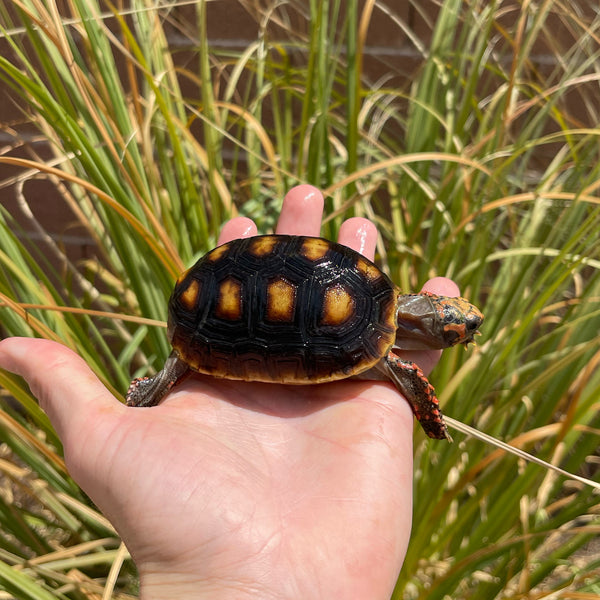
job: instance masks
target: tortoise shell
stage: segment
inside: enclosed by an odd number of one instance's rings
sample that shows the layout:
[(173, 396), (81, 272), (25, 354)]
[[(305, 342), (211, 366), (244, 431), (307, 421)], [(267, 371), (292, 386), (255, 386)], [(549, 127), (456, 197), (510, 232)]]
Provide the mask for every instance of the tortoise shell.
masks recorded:
[(175, 384), (192, 371), (228, 379), (299, 384), (327, 382), (354, 376), (392, 381), (407, 400), (429, 437), (451, 439), (444, 422), (435, 391), (417, 364), (401, 359), (395, 349), (440, 349), (472, 341), (483, 318), (482, 313), (465, 299), (437, 296), (429, 293), (403, 294), (375, 264), (348, 247), (319, 238), (279, 235), (268, 235), (235, 240), (214, 249), (179, 277), (170, 299), (168, 333), (173, 349), (162, 370), (154, 376), (133, 379), (126, 397), (128, 406), (148, 407), (158, 404)]
[(384, 273), (365, 257), (345, 246), (319, 238), (273, 235), (234, 240), (209, 252), (179, 278), (169, 301), (169, 335), (172, 346), (182, 360), (197, 372), (230, 379), (300, 384), (330, 381), (356, 375), (371, 368), (389, 352), (396, 339), (396, 318), (399, 290)]

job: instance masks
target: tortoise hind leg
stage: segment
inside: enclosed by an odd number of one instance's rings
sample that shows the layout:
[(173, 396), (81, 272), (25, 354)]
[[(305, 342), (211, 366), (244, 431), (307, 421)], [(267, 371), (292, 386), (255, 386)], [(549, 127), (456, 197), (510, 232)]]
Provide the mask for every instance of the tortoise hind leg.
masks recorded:
[(409, 403), (415, 416), (428, 436), (437, 439), (446, 439), (451, 442), (452, 440), (444, 421), (434, 389), (421, 369), (414, 363), (400, 359), (392, 351), (382, 360), (380, 368), (392, 381)]

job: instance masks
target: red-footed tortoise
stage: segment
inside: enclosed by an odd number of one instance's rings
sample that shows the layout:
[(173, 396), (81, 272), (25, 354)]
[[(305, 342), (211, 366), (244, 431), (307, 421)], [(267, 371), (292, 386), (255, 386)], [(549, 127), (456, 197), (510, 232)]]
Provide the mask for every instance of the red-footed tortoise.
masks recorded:
[(355, 376), (391, 380), (408, 401), (427, 435), (433, 438), (450, 439), (433, 388), (417, 364), (401, 359), (396, 350), (439, 349), (471, 342), (483, 320), (482, 312), (463, 298), (439, 296), (428, 293), (403, 294), (374, 263), (348, 247), (319, 238), (282, 235), (265, 235), (231, 241), (212, 250), (179, 277), (169, 302), (168, 334), (173, 350), (164, 367), (157, 375), (133, 380), (127, 393), (127, 404), (131, 406), (152, 406), (159, 403), (176, 382), (192, 371), (227, 379), (294, 384), (323, 383)]

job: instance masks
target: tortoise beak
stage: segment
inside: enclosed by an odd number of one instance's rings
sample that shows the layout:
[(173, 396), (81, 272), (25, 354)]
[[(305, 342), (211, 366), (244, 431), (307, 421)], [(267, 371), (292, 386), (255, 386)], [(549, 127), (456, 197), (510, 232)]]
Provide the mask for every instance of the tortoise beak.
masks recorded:
[[(471, 343), (475, 346), (477, 345), (477, 341), (474, 338), (463, 341), (462, 344), (464, 345), (465, 349), (468, 349), (469, 344)], [(482, 335), (480, 331), (476, 330), (473, 334), (473, 336), (478, 336)]]

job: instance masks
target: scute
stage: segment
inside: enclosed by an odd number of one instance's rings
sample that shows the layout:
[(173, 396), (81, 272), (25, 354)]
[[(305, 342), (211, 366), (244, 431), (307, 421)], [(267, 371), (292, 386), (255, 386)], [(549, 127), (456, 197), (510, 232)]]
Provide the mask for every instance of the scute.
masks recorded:
[[(271, 235), (235, 240), (214, 250), (201, 259), (178, 281), (169, 303), (169, 330), (172, 344), (178, 355), (196, 371), (230, 379), (307, 384), (344, 378), (367, 370), (385, 356), (394, 343), (396, 330), (395, 317), (398, 289), (374, 264), (347, 247), (319, 238)], [(189, 290), (198, 290), (198, 296), (192, 304)]]

